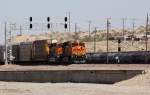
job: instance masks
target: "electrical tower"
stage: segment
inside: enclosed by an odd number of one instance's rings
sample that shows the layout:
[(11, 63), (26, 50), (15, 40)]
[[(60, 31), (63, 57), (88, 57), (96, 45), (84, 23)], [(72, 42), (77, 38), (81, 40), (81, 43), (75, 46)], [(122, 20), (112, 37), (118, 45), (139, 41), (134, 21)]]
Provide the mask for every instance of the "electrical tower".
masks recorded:
[(5, 47), (4, 58), (6, 66), (9, 62), (10, 65), (11, 63), (14, 59), (14, 57), (12, 55), (12, 49), (11, 36), (12, 38), (11, 34), (12, 30), (12, 25), (14, 24), (10, 24), (9, 31), (8, 33), (7, 29), (8, 31), (7, 24), (5, 21)]

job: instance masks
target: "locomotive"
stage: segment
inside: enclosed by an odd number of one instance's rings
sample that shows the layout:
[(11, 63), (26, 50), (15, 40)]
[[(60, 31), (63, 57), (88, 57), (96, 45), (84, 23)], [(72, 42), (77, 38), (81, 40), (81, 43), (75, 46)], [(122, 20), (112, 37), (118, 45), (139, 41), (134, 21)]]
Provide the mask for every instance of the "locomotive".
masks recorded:
[(49, 54), (50, 52), (49, 56), (48, 61), (50, 63), (61, 63), (62, 62), (63, 54), (63, 49), (62, 44), (54, 43), (53, 43), (49, 45), (50, 50)]
[(50, 52), (49, 61), (50, 62), (62, 63), (63, 61), (63, 63), (67, 62), (72, 63), (85, 63), (86, 61), (86, 51), (85, 44), (81, 42), (77, 41), (72, 42), (70, 41), (62, 43), (59, 44), (55, 43), (56, 44), (51, 44), (52, 46), (50, 48), (52, 52)]
[[(13, 45), (12, 46), (12, 56), (16, 59), (12, 60), (15, 62), (13, 63), (32, 62), (40, 62), (57, 63), (85, 63), (86, 61), (86, 51), (85, 44), (79, 41), (68, 41), (63, 43), (59, 43), (55, 40), (35, 40), (37, 41), (29, 42), (24, 42), (19, 44)], [(0, 57), (0, 61), (3, 61), (3, 59), (4, 58)], [(0, 53), (2, 53), (3, 52), (1, 48)]]
[(71, 63), (85, 63), (86, 61), (86, 51), (85, 44), (81, 42), (77, 41), (73, 41), (75, 42), (67, 42), (63, 43), (63, 60), (67, 61), (66, 60), (66, 58), (68, 62), (69, 61)]

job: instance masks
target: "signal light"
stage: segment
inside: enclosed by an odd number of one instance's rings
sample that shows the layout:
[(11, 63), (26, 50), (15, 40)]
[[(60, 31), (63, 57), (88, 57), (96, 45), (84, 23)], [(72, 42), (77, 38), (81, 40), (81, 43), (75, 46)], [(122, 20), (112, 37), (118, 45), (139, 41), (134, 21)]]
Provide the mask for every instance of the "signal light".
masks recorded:
[(64, 18), (65, 22), (67, 22), (67, 17)]
[(48, 22), (47, 26), (48, 30), (50, 28), (50, 24)]
[(121, 47), (118, 47), (118, 52), (122, 51), (121, 50)]
[(121, 39), (118, 39), (118, 43), (120, 44), (121, 43)]
[(67, 29), (67, 24), (66, 25), (65, 23), (64, 28)]
[(30, 22), (32, 22), (32, 17), (29, 18)]
[(50, 17), (47, 17), (47, 21), (50, 22)]
[(32, 28), (32, 24), (30, 24), (30, 30)]
[(30, 26), (29, 26), (31, 30), (32, 26), (32, 17), (29, 17), (30, 22)]

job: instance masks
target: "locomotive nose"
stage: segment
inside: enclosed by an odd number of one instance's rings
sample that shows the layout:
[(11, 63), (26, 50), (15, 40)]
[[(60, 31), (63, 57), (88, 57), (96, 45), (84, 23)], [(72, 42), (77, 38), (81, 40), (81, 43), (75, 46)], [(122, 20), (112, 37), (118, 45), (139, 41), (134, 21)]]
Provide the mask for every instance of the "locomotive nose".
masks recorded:
[(77, 46), (75, 50), (74, 48), (74, 55), (79, 56), (85, 55), (85, 53), (84, 49), (80, 46), (78, 46), (78, 48)]

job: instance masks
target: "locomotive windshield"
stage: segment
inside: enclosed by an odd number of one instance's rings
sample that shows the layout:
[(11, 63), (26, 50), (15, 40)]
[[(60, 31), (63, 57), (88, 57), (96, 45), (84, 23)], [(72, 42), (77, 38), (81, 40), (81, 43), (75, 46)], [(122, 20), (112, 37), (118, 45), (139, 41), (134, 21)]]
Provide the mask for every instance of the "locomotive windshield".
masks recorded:
[(85, 44), (83, 43), (79, 43), (79, 45), (85, 47)]
[(72, 43), (72, 47), (77, 46), (81, 46), (85, 47), (85, 44), (83, 43)]
[(78, 43), (72, 43), (72, 47), (77, 46), (80, 44)]

